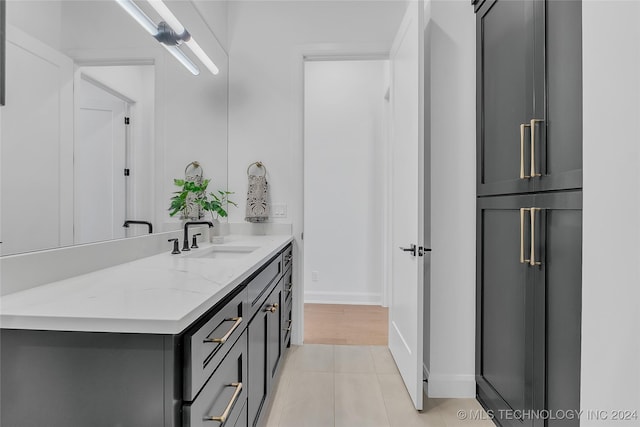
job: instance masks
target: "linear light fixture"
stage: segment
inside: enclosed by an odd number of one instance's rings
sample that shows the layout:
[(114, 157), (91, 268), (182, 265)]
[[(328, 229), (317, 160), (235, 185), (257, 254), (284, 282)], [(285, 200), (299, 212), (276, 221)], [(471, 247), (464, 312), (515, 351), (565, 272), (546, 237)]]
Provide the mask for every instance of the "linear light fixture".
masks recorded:
[(154, 37), (159, 33), (158, 28), (154, 22), (131, 0), (115, 0), (122, 8), (152, 36)]
[(161, 43), (164, 48), (171, 54), (186, 68), (194, 75), (199, 75), (200, 71), (198, 67), (176, 46), (171, 45), (167, 45), (163, 43)]
[(205, 66), (215, 75), (219, 74), (219, 69), (199, 45), (191, 35), (187, 32), (185, 28), (166, 5), (160, 0), (148, 0), (149, 3), (178, 36), (192, 51)]
[(161, 43), (163, 47), (188, 69), (192, 74), (197, 75), (200, 73), (199, 69), (184, 53), (178, 46), (186, 44), (205, 66), (216, 76), (220, 71), (212, 61), (175, 16), (161, 0), (149, 0), (149, 4), (154, 8), (164, 21), (157, 25), (131, 0), (114, 0), (152, 36)]

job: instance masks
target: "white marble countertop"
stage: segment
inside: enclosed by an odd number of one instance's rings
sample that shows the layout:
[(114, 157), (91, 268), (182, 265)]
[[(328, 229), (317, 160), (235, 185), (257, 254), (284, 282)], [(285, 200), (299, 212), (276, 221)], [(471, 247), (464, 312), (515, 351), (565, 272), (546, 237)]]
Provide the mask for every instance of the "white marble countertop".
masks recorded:
[[(254, 236), (226, 236), (224, 243), (218, 245), (201, 244), (200, 248), (178, 255), (172, 255), (168, 252), (3, 296), (0, 302), (0, 327), (10, 329), (167, 334), (176, 334), (182, 331), (254, 272), (265, 262), (292, 241), (292, 236), (280, 235)], [(237, 257), (196, 258), (213, 247), (258, 247), (253, 251)]]

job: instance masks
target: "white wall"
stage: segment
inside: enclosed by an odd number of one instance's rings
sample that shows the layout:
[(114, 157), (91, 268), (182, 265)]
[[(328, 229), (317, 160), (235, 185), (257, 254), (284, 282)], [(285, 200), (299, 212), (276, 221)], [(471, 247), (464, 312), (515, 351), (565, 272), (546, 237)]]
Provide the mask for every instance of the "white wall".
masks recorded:
[(476, 196), (475, 97), (475, 17), (473, 9), (467, 1), (432, 0), (426, 7), (425, 49), (428, 54), (425, 86), (430, 95), (430, 105), (424, 108), (430, 115), (425, 122), (425, 138), (431, 150), (431, 247), (430, 340), (429, 368), (428, 396), (433, 397), (473, 397), (475, 393), (475, 261), (476, 222), (475, 205)]
[[(229, 136), (229, 189), (236, 192), (240, 208), (230, 210), (230, 221), (243, 221), (247, 186), (246, 167), (257, 159), (263, 161), (267, 167), (272, 202), (288, 204), (288, 216), (277, 221), (293, 224), (296, 247), (300, 251), (300, 236), (303, 227), (302, 208), (302, 89), (302, 51), (309, 46), (338, 49), (345, 44), (356, 45), (364, 51), (367, 47), (384, 45), (388, 51), (407, 4), (395, 1), (345, 1), (335, 2), (313, 1), (234, 1), (229, 4), (228, 40), (230, 61)], [(294, 342), (300, 342), (302, 324), (299, 320), (293, 335)], [(294, 302), (299, 317), (302, 305), (299, 293)], [(296, 283), (300, 283), (302, 277), (296, 276)], [(300, 274), (298, 269), (294, 267), (294, 275)]]
[[(276, 221), (300, 223), (302, 202), (298, 186), (302, 176), (296, 176), (298, 159), (293, 157), (294, 149), (302, 147), (302, 134), (292, 134), (301, 118), (302, 110), (296, 110), (302, 94), (302, 81), (294, 81), (296, 74), (301, 72), (302, 58), (295, 57), (301, 46), (356, 43), (368, 44), (379, 43), (390, 44), (404, 9), (403, 5), (396, 2), (360, 1), (328, 2), (318, 1), (236, 1), (229, 4), (230, 99), (229, 174), (229, 189), (245, 195), (247, 186), (246, 167), (253, 162), (261, 159), (268, 168), (272, 202), (289, 203), (288, 217)], [(239, 196), (239, 208), (231, 211), (231, 220), (244, 221), (245, 201)], [(301, 208), (297, 211), (293, 208), (296, 204)]]
[(581, 408), (586, 411), (593, 410), (609, 411), (609, 419), (599, 421), (583, 415), (581, 427), (621, 425), (640, 426), (640, 420), (624, 422), (612, 421), (611, 410), (637, 410), (640, 417), (640, 319), (638, 310), (640, 298), (640, 153), (640, 39), (640, 3), (628, 1), (584, 1), (583, 6), (583, 130), (584, 138), (583, 255), (582, 345)]
[(8, 0), (6, 4), (6, 10), (7, 22), (15, 26), (53, 48), (59, 50), (61, 42), (61, 18), (62, 12), (61, 5), (61, 1), (49, 0), (33, 0), (29, 1), (19, 0)]
[(384, 162), (385, 138), (383, 133), (385, 81), (385, 71), (388, 61), (305, 61), (304, 147), (305, 217), (305, 237), (304, 298), (307, 303), (381, 304), (383, 280), (383, 217), (384, 205), (382, 201), (385, 176)]
[[(192, 0), (197, 9), (209, 27), (224, 50), (228, 52), (227, 21), (228, 0)], [(180, 2), (184, 0), (176, 0)]]

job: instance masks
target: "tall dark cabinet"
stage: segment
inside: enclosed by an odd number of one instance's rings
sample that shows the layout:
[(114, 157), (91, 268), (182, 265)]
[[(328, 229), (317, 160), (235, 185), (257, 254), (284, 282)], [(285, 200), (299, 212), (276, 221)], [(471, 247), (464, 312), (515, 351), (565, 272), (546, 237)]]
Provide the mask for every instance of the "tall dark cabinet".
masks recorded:
[(501, 426), (562, 427), (580, 425), (577, 417), (567, 416), (567, 411), (579, 410), (580, 372), (582, 205), (582, 65), (581, 2), (573, 0), (478, 0), (474, 2), (477, 26), (477, 337), (476, 367), (478, 400), (495, 416), (494, 421)]
[(578, 189), (582, 188), (582, 109), (581, 2), (572, 0), (532, 1), (485, 0), (477, 8), (477, 138), (478, 144), (477, 183), (478, 196), (557, 190)]

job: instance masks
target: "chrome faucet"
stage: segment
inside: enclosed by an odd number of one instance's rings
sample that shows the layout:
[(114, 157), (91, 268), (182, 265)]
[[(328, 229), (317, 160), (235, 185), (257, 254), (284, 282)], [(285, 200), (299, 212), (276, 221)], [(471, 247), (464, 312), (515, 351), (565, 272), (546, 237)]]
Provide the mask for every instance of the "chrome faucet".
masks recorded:
[(131, 224), (138, 224), (147, 225), (148, 227), (148, 233), (151, 234), (153, 233), (153, 227), (151, 223), (147, 221), (130, 220), (126, 220), (123, 225), (124, 228), (129, 228), (130, 223)]
[(189, 226), (194, 225), (208, 225), (210, 229), (211, 228), (215, 227), (214, 226), (212, 222), (208, 221), (189, 221), (184, 224), (184, 233), (183, 246), (182, 251), (190, 251), (188, 237), (188, 230)]

